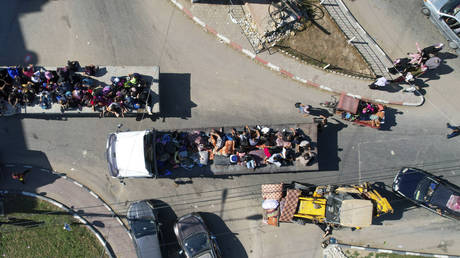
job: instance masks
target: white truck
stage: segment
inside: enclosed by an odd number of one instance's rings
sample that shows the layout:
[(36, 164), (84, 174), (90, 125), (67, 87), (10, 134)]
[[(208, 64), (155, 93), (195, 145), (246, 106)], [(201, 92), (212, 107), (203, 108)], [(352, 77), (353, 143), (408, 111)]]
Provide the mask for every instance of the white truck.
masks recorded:
[[(204, 135), (211, 131), (212, 128), (178, 130), (158, 131), (154, 129), (139, 131), (116, 132), (109, 134), (106, 146), (106, 155), (109, 169), (109, 173), (112, 177), (121, 179), (125, 178), (174, 177), (193, 177), (197, 176), (218, 177), (224, 177), (234, 175), (248, 174), (292, 172), (315, 171), (319, 170), (319, 166), (317, 160), (318, 145), (317, 136), (317, 124), (313, 123), (305, 123), (301, 124), (277, 125), (269, 126), (275, 131), (281, 131), (282, 129), (297, 128), (305, 133), (309, 137), (311, 149), (310, 152), (314, 152), (315, 159), (307, 165), (298, 158), (288, 163), (281, 166), (277, 166), (273, 164), (263, 164), (254, 169), (247, 167), (240, 162), (236, 163), (227, 162), (230, 158), (223, 156), (215, 155), (212, 162), (200, 163), (200, 158), (197, 151), (191, 151), (190, 144), (181, 147), (176, 143), (172, 151), (165, 144), (165, 140), (173, 134), (179, 135), (183, 135), (185, 141), (191, 142), (188, 137), (199, 132)], [(233, 128), (229, 128), (223, 131), (230, 132)]]

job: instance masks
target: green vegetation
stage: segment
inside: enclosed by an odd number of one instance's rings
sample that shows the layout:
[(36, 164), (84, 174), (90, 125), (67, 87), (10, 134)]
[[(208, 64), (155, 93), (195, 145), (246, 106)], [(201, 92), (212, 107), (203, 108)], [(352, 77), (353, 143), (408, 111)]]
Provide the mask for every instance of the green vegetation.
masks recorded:
[(346, 250), (345, 253), (347, 257), (352, 258), (413, 258), (418, 257), (420, 256), (402, 255), (395, 254), (379, 253), (359, 251), (353, 250), (355, 251)]
[[(5, 213), (5, 217), (0, 217), (0, 256), (9, 257), (107, 257), (102, 246), (94, 235), (83, 225), (78, 222), (66, 212), (46, 202), (33, 198), (18, 196), (9, 196), (4, 199)], [(71, 231), (64, 229), (65, 223), (70, 225)]]

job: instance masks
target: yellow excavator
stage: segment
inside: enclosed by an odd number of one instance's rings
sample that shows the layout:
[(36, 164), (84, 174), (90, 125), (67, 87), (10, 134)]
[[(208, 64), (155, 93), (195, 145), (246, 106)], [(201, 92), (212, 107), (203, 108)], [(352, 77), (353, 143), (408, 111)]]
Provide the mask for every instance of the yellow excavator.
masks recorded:
[(317, 224), (324, 224), (335, 227), (348, 227), (359, 228), (371, 225), (374, 217), (378, 217), (384, 214), (393, 213), (393, 208), (385, 197), (382, 197), (368, 182), (358, 185), (344, 185), (340, 186), (332, 185), (316, 186), (294, 182), (290, 184), (283, 184), (281, 195), (276, 195), (283, 197), (279, 200), (280, 204), (277, 213), (272, 211), (270, 214), (276, 214), (278, 218), (271, 218), (270, 222), (276, 221), (276, 223), (268, 223), (276, 226), (279, 222), (294, 222), (302, 224), (309, 222)]

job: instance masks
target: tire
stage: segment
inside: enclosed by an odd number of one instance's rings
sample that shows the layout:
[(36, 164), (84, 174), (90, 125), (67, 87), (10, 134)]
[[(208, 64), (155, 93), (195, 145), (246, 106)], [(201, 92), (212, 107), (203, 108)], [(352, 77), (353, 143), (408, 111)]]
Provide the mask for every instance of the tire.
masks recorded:
[(424, 15), (429, 17), (431, 13), (429, 9), (427, 7), (423, 7), (421, 10), (422, 14), (424, 14)]
[(449, 41), (448, 43), (449, 47), (453, 49), (457, 49), (459, 47), (458, 44), (452, 41)]

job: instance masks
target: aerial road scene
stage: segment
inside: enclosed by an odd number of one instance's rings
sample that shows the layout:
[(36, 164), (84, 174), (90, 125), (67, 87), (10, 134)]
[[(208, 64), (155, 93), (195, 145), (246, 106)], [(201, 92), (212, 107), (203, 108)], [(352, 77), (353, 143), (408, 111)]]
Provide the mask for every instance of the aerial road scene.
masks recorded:
[(11, 0), (3, 2), (0, 29), (0, 257), (182, 257), (257, 258), (460, 257), (460, 100), (460, 0), (78, 0)]

